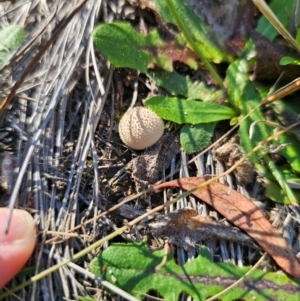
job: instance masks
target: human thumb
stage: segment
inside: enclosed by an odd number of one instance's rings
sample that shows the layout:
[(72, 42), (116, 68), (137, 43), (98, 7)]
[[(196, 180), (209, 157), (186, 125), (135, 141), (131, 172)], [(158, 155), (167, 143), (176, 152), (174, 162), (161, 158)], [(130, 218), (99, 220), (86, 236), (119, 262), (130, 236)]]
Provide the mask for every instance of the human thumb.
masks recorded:
[(10, 225), (9, 231), (6, 235), (5, 230), (6, 223), (9, 215), (9, 208), (0, 208), (0, 279), (0, 289), (15, 276), (23, 267), (30, 257), (34, 249), (36, 238), (35, 228), (33, 219), (27, 211), (16, 209), (14, 209)]

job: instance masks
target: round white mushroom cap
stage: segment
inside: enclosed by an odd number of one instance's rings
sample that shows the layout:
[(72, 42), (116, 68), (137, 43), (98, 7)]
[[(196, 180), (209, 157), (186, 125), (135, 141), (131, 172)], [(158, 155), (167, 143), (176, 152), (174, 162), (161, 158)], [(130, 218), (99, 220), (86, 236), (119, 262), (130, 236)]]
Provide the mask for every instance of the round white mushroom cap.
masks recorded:
[(121, 119), (119, 125), (119, 133), (122, 141), (129, 147), (136, 150), (141, 150), (151, 146), (159, 140), (163, 134), (164, 128), (164, 123), (162, 119), (152, 111), (145, 107), (134, 107), (134, 108), (126, 112)]

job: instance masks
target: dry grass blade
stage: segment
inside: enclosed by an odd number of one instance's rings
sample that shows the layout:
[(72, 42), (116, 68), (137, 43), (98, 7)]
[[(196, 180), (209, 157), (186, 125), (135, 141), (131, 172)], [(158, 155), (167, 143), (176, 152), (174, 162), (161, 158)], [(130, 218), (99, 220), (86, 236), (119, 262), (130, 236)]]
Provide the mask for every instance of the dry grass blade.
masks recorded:
[[(30, 103), (16, 96), (0, 117), (2, 125), (17, 125), (21, 134), (14, 137), (15, 143), (16, 168), (18, 169), (18, 178), (15, 184), (15, 197), (18, 196), (18, 207), (28, 208), (38, 213), (36, 217), (43, 234), (39, 236), (39, 246), (28, 265), (36, 267), (36, 275), (42, 262), (45, 268), (53, 265), (53, 256), (63, 250), (64, 256), (70, 257), (78, 247), (72, 240), (55, 246), (44, 245), (47, 230), (66, 232), (76, 225), (78, 210), (74, 210), (78, 205), (78, 194), (87, 154), (94, 138), (89, 130), (90, 126), (95, 127), (98, 121), (94, 117), (96, 104), (98, 116), (105, 102), (107, 95), (106, 90), (109, 86), (109, 74), (106, 70), (100, 77), (104, 87), (103, 93), (99, 94), (95, 78), (91, 79), (91, 89), (86, 89), (82, 79), (84, 71), (89, 64), (84, 62), (85, 53), (93, 29), (99, 18), (101, 1), (94, 0), (90, 1), (47, 1), (29, 1), (20, 6), (18, 2), (0, 4), (1, 17), (0, 25), (7, 23), (20, 23), (25, 29), (27, 42), (22, 48), (27, 50), (13, 55), (1, 72), (1, 86), (10, 92), (24, 71), (24, 66), (29, 66), (40, 49), (40, 45), (50, 47), (44, 47), (44, 54), (24, 81), (17, 92), (24, 96), (28, 96), (36, 101)], [(54, 300), (57, 296), (71, 298), (72, 295), (87, 294), (67, 267), (53, 275), (45, 278), (42, 282), (31, 284), (28, 299), (40, 299), (40, 294), (49, 295)], [(65, 152), (70, 133), (75, 131), (79, 133), (76, 145), (76, 150), (67, 156)], [(50, 174), (53, 179), (64, 179), (67, 184), (65, 192), (55, 181), (45, 175)], [(70, 16), (57, 35), (55, 41), (51, 40), (59, 24), (65, 20), (65, 16)], [(69, 160), (74, 163), (67, 167), (66, 174), (62, 166)], [(90, 244), (86, 235), (79, 240), (85, 245)], [(44, 248), (51, 251), (49, 256), (43, 253)], [(17, 283), (13, 282), (10, 286), (15, 287)], [(20, 280), (26, 282), (24, 276)], [(22, 135), (28, 139), (23, 139)]]
[(10, 93), (2, 102), (0, 106), (0, 114), (2, 114), (5, 109), (15, 95), (17, 90), (21, 86), (25, 79), (38, 63), (50, 46), (58, 37), (65, 28), (70, 22), (70, 21), (73, 17), (83, 6), (86, 2), (88, 0), (82, 0), (74, 9), (68, 17), (62, 22), (58, 26), (54, 31), (52, 36), (47, 42), (40, 50), (38, 53), (24, 71), (21, 76), (18, 80), (14, 85)]
[(267, 97), (266, 98), (262, 103), (262, 105), (266, 105), (271, 103), (286, 96), (287, 96), (300, 89), (300, 78), (298, 78), (293, 81), (276, 91)]

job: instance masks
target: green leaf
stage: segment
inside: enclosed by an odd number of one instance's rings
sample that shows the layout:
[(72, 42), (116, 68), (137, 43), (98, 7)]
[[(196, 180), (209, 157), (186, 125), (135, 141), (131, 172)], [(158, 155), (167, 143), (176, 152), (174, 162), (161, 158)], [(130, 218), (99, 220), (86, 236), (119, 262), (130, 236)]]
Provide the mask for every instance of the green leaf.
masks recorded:
[(88, 297), (81, 296), (77, 296), (77, 299), (80, 301), (96, 301), (96, 299), (92, 299)]
[(180, 141), (183, 148), (186, 153), (188, 154), (200, 151), (200, 150), (204, 149), (210, 145), (216, 123), (204, 123), (206, 124), (201, 123), (203, 124), (190, 125), (188, 124), (183, 126), (180, 133)]
[[(287, 205), (291, 205), (291, 203), (289, 199), (283, 191), (279, 184), (275, 181), (269, 180), (265, 183), (265, 196), (275, 202)], [(294, 190), (294, 193), (298, 200), (300, 200), (300, 191), (298, 190)]]
[[(239, 106), (241, 113), (239, 119), (242, 120), (239, 131), (239, 135), (241, 139), (241, 145), (247, 154), (255, 147), (270, 136), (273, 131), (264, 123), (265, 119), (258, 106), (261, 102), (260, 94), (255, 88), (253, 83), (250, 81), (248, 73), (247, 62), (243, 59), (241, 60), (236, 60), (228, 69), (226, 80), (228, 86), (229, 102)], [(250, 158), (254, 164), (260, 159), (259, 154), (255, 153)], [(253, 131), (252, 137), (249, 137), (249, 132), (250, 128), (254, 122), (256, 122)], [(245, 120), (244, 121), (245, 116), (252, 112)], [(258, 108), (257, 109), (253, 111), (254, 108)]]
[(280, 135), (278, 143), (278, 145), (286, 144), (286, 145), (279, 153), (286, 158), (293, 170), (300, 173), (300, 143), (294, 135), (291, 135), (287, 133), (283, 133), (285, 134)]
[(157, 0), (153, 0), (153, 1), (159, 12), (160, 17), (165, 21), (165, 22), (170, 23), (176, 24), (176, 20), (175, 22), (174, 18), (165, 2), (166, 1)]
[[(295, 99), (291, 99), (287, 101), (285, 100), (277, 100), (277, 101), (273, 103), (272, 107), (273, 107), (275, 112), (276, 112), (277, 117), (284, 126), (287, 127), (299, 121), (300, 108), (300, 104), (297, 97)], [(297, 126), (293, 128), (292, 127), (291, 131), (298, 139), (300, 142), (300, 126)]]
[[(291, 23), (291, 19), (294, 15), (295, 9), (295, 1), (293, 0), (288, 0), (283, 4), (282, 0), (273, 0), (269, 5), (271, 9), (280, 21), (285, 28), (289, 31), (289, 27)], [(256, 30), (258, 32), (264, 36), (268, 39), (272, 41), (279, 33), (277, 31), (273, 26), (263, 15), (259, 20), (258, 23)]]
[[(246, 153), (248, 153), (261, 142), (268, 138), (272, 132), (270, 128), (264, 124), (264, 117), (258, 106), (261, 102), (260, 95), (256, 90), (249, 78), (247, 61), (244, 59), (240, 60), (237, 60), (228, 67), (226, 81), (228, 89), (229, 102), (240, 109), (241, 113), (239, 119), (243, 120), (240, 126), (239, 133), (241, 140), (241, 144)], [(259, 156), (256, 152), (250, 158), (254, 164), (259, 161)], [(252, 137), (249, 137), (249, 131), (252, 124), (257, 121), (253, 129), (253, 133)], [(245, 120), (244, 121), (245, 116), (252, 112)], [(253, 111), (254, 107), (258, 109)]]
[[(300, 46), (300, 29), (298, 28), (296, 36), (296, 41)], [(299, 12), (299, 9), (298, 10)]]
[(159, 71), (150, 73), (149, 71), (147, 74), (150, 79), (155, 82), (155, 84), (164, 88), (174, 95), (181, 95), (186, 97), (190, 99), (199, 99), (204, 101), (215, 102), (221, 98), (223, 94), (221, 90), (214, 90), (206, 86), (203, 82), (197, 83), (192, 82), (188, 76), (183, 76), (173, 71), (174, 72)]
[(286, 196), (289, 202), (293, 205), (297, 204), (299, 200), (292, 189), (291, 188), (288, 184), (286, 176), (284, 173), (282, 168), (274, 163), (274, 162), (269, 156), (265, 154), (263, 157), (265, 164), (267, 164), (269, 169), (279, 185)]
[(191, 124), (206, 123), (229, 119), (235, 116), (235, 111), (229, 107), (225, 105), (220, 105), (206, 102), (202, 102), (193, 100), (186, 100), (174, 97), (156, 96), (147, 100), (145, 104), (158, 115), (164, 119), (175, 122), (180, 124), (189, 123)]
[[(246, 153), (250, 153), (253, 149), (272, 135), (272, 129), (266, 124), (265, 119), (259, 107), (261, 102), (259, 93), (255, 88), (253, 84), (248, 77), (246, 68), (235, 68), (237, 70), (236, 76), (237, 80), (236, 85), (241, 84), (241, 88), (239, 92), (241, 114), (240, 118), (241, 122), (239, 131), (239, 135), (241, 140), (241, 145)], [(292, 204), (298, 201), (292, 189), (287, 185), (285, 176), (280, 169), (267, 154), (269, 145), (264, 145), (260, 152), (253, 153), (249, 158), (255, 165), (263, 158), (264, 162), (268, 165), (268, 167), (288, 198), (291, 204)], [(235, 91), (229, 89), (229, 99), (233, 99), (236, 104), (237, 101)], [(237, 62), (243, 66), (243, 60), (239, 60), (231, 65), (237, 64)], [(234, 86), (234, 77), (229, 81), (230, 85)], [(245, 73), (240, 76), (238, 72)], [(294, 153), (290, 153), (291, 158)], [(250, 129), (252, 129), (252, 133), (250, 133)]]
[[(185, 25), (189, 30), (196, 43), (201, 50), (206, 59), (215, 63), (226, 62), (232, 61), (232, 57), (224, 51), (223, 46), (223, 42), (219, 39), (217, 37), (209, 27), (196, 15), (191, 7), (181, 0), (172, 0), (173, 5), (180, 20), (184, 20)], [(176, 25), (176, 21), (172, 20), (175, 25)], [(164, 3), (166, 1), (159, 1)]]
[[(248, 71), (248, 64), (245, 58), (240, 60), (237, 60), (231, 64), (230, 65), (227, 70), (226, 75), (226, 81), (229, 100), (229, 103), (235, 108), (239, 108), (240, 105), (241, 97), (245, 91), (246, 86), (249, 80)], [(254, 98), (257, 95), (253, 95)]]
[[(271, 130), (265, 125), (264, 121), (264, 117), (258, 108), (256, 109), (249, 117), (242, 121), (240, 126), (239, 133), (241, 140), (241, 144), (246, 153), (248, 153), (260, 143), (262, 142), (270, 136), (271, 136)], [(240, 119), (242, 119), (260, 103), (259, 99), (254, 100), (241, 101), (241, 114)], [(258, 153), (254, 153), (250, 158), (255, 164), (260, 158)], [(258, 121), (253, 128), (253, 134), (251, 138), (249, 131), (251, 127), (255, 121)], [(267, 151), (265, 148), (261, 151)], [(250, 91), (252, 90), (249, 85)]]
[[(174, 261), (172, 254), (168, 254), (166, 263), (157, 271), (154, 269), (162, 262), (164, 254), (163, 250), (156, 251), (152, 253), (147, 248), (146, 243), (138, 243), (134, 244), (114, 244), (103, 252), (91, 262), (90, 268), (92, 272), (126, 291), (138, 299), (142, 300), (146, 294), (153, 290), (160, 294), (164, 300), (179, 300), (180, 293), (185, 292), (196, 300), (204, 300), (220, 292), (240, 278), (249, 270), (249, 267), (243, 268), (239, 268), (230, 263), (221, 263), (217, 264), (211, 261), (209, 252), (206, 248), (202, 248), (197, 258), (188, 262), (183, 266), (178, 266)], [(300, 282), (287, 277), (283, 274), (269, 273), (259, 270), (255, 270), (240, 283), (225, 294), (219, 297), (218, 300), (254, 300), (259, 301), (272, 299), (281, 300), (296, 300), (300, 298), (299, 288)]]
[(280, 61), (280, 65), (284, 66), (287, 65), (293, 64), (294, 65), (300, 65), (300, 60), (290, 57), (282, 57)]
[(18, 25), (10, 25), (6, 27), (5, 27), (0, 30), (0, 66), (2, 66), (10, 52), (15, 49), (23, 43), (25, 35), (22, 27)]
[[(285, 133), (281, 135), (278, 139), (276, 147), (283, 144), (287, 144), (279, 153), (286, 158), (286, 159), (290, 164), (293, 170), (300, 173), (300, 143), (299, 139), (300, 135), (299, 133), (300, 127), (298, 126), (293, 128), (290, 133)], [(286, 127), (298, 121), (300, 112), (300, 106), (297, 98), (293, 100), (284, 101), (282, 100), (277, 100), (273, 105), (274, 110), (277, 114), (277, 118), (281, 121), (284, 126)]]
[(184, 62), (192, 68), (196, 70), (198, 66), (197, 57), (191, 50), (184, 46), (172, 42), (168, 43), (163, 41), (156, 30), (151, 31), (147, 36), (139, 34), (130, 24), (122, 22), (117, 22), (110, 24), (101, 24), (93, 31), (93, 40), (98, 49), (111, 63), (117, 67), (126, 67), (139, 70), (145, 74), (150, 64), (154, 64), (168, 71), (173, 71), (173, 62), (176, 61)]

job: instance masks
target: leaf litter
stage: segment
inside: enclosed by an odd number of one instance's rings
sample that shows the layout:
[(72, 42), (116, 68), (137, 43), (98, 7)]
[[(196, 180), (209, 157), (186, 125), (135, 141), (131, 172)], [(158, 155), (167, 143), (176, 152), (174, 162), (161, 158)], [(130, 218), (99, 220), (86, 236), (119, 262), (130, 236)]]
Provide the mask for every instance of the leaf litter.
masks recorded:
[[(277, 263), (284, 271), (297, 278), (300, 278), (300, 264), (291, 247), (287, 241), (275, 227), (273, 227), (262, 211), (251, 201), (244, 196), (232, 189), (228, 194), (228, 187), (215, 181), (208, 186), (193, 192), (193, 194), (211, 206), (223, 216), (239, 228), (244, 231), (258, 243)], [(206, 182), (205, 178), (183, 178), (153, 186), (155, 190), (174, 186), (182, 188), (186, 190), (190, 190)], [(181, 218), (184, 220), (183, 225), (186, 224), (189, 229), (196, 229), (201, 227), (201, 217), (195, 216), (195, 212), (193, 212), (190, 219), (185, 217)], [(215, 236), (214, 231), (211, 231), (211, 235)], [(204, 222), (207, 226), (207, 222)]]
[[(123, 1), (103, 1), (100, 9), (101, 2), (91, 1), (74, 18), (55, 44), (48, 49), (42, 61), (24, 82), (20, 93), (33, 101), (21, 98), (16, 99), (1, 116), (1, 126), (8, 126), (15, 131), (7, 136), (16, 140), (15, 154), (16, 168), (23, 170), (18, 176), (21, 181), (15, 189), (21, 190), (17, 206), (31, 210), (39, 221), (38, 229), (42, 231), (39, 249), (28, 264), (32, 267), (38, 266), (45, 261), (49, 267), (55, 264), (57, 256), (71, 257), (93, 241), (105, 236), (120, 224), (119, 217), (109, 216), (81, 229), (80, 225), (106, 208), (115, 204), (117, 200), (138, 190), (131, 174), (123, 173), (111, 188), (109, 182), (131, 159), (140, 154), (131, 152), (123, 148), (114, 130), (117, 116), (123, 106), (127, 106), (133, 90), (131, 77), (118, 79), (119, 69), (114, 70), (100, 57), (94, 55), (93, 49), (88, 48), (88, 41), (94, 25), (102, 18), (107, 23), (115, 19), (140, 19), (140, 28), (149, 18), (148, 10), (138, 9), (132, 10), (132, 6)], [(3, 86), (7, 92), (18, 78), (24, 64), (28, 64), (41, 43), (45, 43), (56, 28), (56, 23), (69, 13), (77, 2), (62, 4), (57, 1), (50, 4), (41, 2), (31, 6), (29, 4), (20, 6), (12, 2), (0, 4), (4, 8), (5, 16), (0, 22), (24, 22), (27, 42), (21, 50), (27, 48), (27, 53), (18, 50), (1, 72)], [(28, 288), (28, 298), (38, 299), (43, 295), (61, 299), (80, 294), (90, 296), (92, 286), (84, 284), (84, 278), (70, 267), (65, 267)], [(176, 170), (181, 177), (213, 175), (220, 172), (221, 166), (216, 170), (215, 157), (212, 151), (200, 156), (196, 155), (188, 156), (181, 150), (176, 156), (171, 155), (166, 159), (171, 166), (167, 169), (158, 165), (160, 175), (173, 178)], [(293, 208), (276, 204), (271, 213), (272, 220), (281, 226), (295, 253), (300, 250), (295, 238), (298, 234), (296, 220), (285, 218), (292, 214), (299, 218), (299, 212)], [(241, 251), (239, 243), (225, 245), (219, 239), (211, 252), (218, 255), (222, 262), (230, 261), (241, 266), (248, 260), (247, 251)], [(208, 216), (209, 226), (218, 223), (221, 217), (213, 209), (190, 195), (169, 208), (168, 212), (191, 206), (204, 216), (212, 215), (216, 216), (216, 222)], [(151, 195), (147, 200), (141, 199), (129, 205), (131, 209), (135, 209), (141, 214), (162, 200), (166, 201), (175, 197), (177, 192), (169, 188), (162, 196)], [(256, 180), (252, 191), (242, 183), (235, 182), (235, 178), (231, 175), (225, 179), (232, 187), (249, 194), (253, 193), (253, 198), (264, 201), (261, 195), (262, 184)], [(179, 246), (176, 250), (179, 263), (184, 264), (187, 258), (197, 257), (197, 249), (185, 250), (184, 246)], [(122, 238), (131, 241), (141, 238), (145, 224), (141, 224)], [(85, 61), (85, 53), (98, 65), (88, 71), (85, 79), (86, 66), (91, 66), (90, 61)], [(138, 101), (147, 94), (146, 85), (140, 84)], [(66, 234), (73, 227), (78, 227), (77, 237), (71, 237)], [(25, 282), (26, 276), (22, 276), (11, 283), (9, 287), (14, 287), (17, 282)], [(101, 289), (96, 292), (103, 299), (108, 298), (106, 293)], [(87, 267), (90, 261), (88, 257), (82, 260), (82, 266)], [(45, 244), (44, 241), (55, 238), (56, 244)], [(6, 204), (9, 199), (5, 195), (0, 204)], [(95, 70), (99, 70), (100, 80), (96, 81)], [(30, 165), (24, 162), (25, 157), (30, 157)], [(96, 149), (96, 154), (90, 154), (89, 149)], [(55, 185), (60, 181), (66, 184), (61, 186)], [(146, 80), (140, 75), (138, 79), (142, 82)], [(5, 144), (10, 144), (11, 140), (7, 139)], [(33, 140), (25, 140), (33, 136)], [(258, 187), (258, 193), (253, 190)]]

